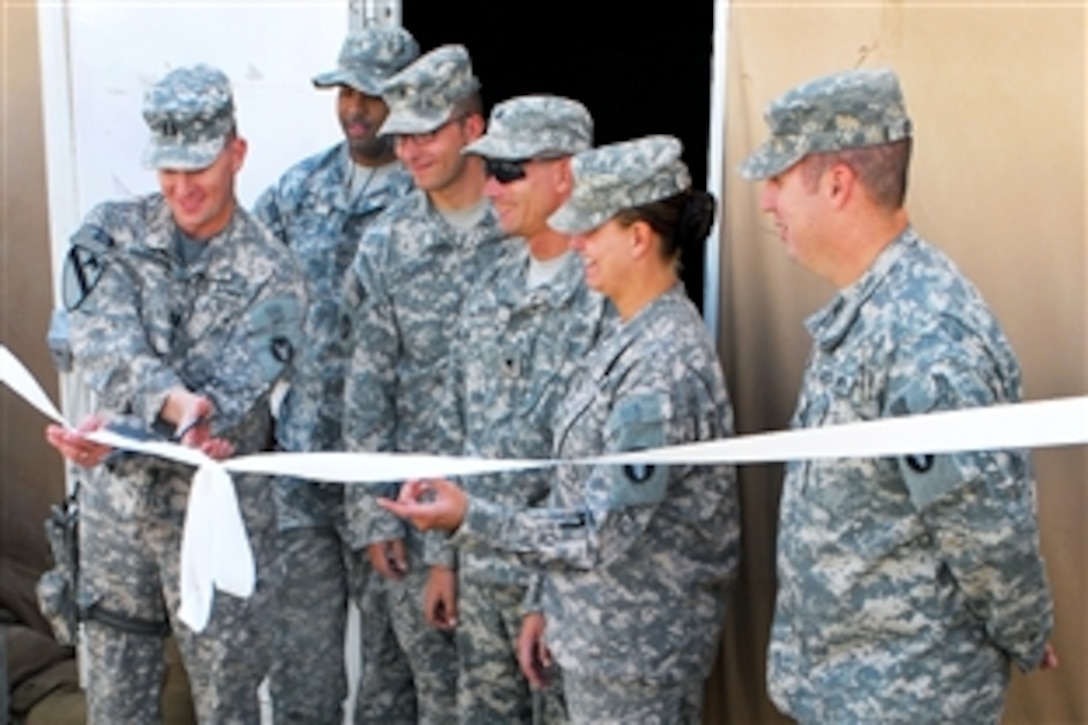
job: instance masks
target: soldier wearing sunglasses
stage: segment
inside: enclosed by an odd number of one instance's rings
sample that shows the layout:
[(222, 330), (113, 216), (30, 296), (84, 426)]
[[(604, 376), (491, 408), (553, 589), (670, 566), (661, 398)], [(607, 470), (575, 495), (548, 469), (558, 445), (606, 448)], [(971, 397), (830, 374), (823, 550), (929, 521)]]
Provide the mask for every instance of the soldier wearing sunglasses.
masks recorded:
[(653, 136), (581, 152), (571, 162), (574, 183), (569, 198), (547, 221), (552, 228), (568, 234), (585, 267), (585, 284), (609, 298), (620, 320), (586, 355), (555, 415), (553, 457), (566, 462), (553, 469), (547, 502), (530, 508), (498, 502), (444, 479), (405, 482), (398, 500), (381, 504), (422, 528), (455, 531), (450, 540), (464, 551), (491, 550), (513, 554), (534, 573), (526, 600), (546, 615), (545, 649), (538, 641), (532, 652), (544, 663), (554, 655), (562, 670), (563, 693), (572, 724), (702, 723), (702, 688), (716, 657), (728, 590), (739, 560), (739, 514), (735, 470), (729, 465), (583, 465), (576, 459), (722, 438), (732, 433), (732, 412), (716, 350), (678, 277), (681, 252), (701, 246), (712, 224), (715, 202), (707, 192), (693, 191), (677, 138)]
[[(382, 91), (390, 112), (378, 133), (393, 136), (395, 154), (412, 176), (417, 189), (391, 205), (363, 236), (344, 289), (343, 342), (353, 351), (345, 382), (343, 433), (348, 451), (394, 451), (459, 454), (464, 437), (458, 423), (435, 409), (447, 382), (448, 362), (456, 318), (473, 281), (497, 264), (510, 248), (484, 193), (484, 164), (478, 157), (461, 155), (464, 148), (482, 135), (485, 123), (476, 79), (465, 47), (448, 44), (426, 54), (387, 80)], [(378, 507), (371, 490), (349, 486), (344, 494), (349, 536), (354, 549), (366, 548), (372, 565), (380, 573), (396, 637), (413, 671), (419, 723), (449, 723), (456, 709), (457, 656), (452, 631), (426, 626), (424, 592), (431, 564), (452, 568), (452, 551), (438, 538), (428, 548), (421, 534)], [(432, 620), (453, 622), (455, 604), (446, 598), (426, 602)]]
[[(565, 98), (539, 95), (511, 98), (492, 109), (487, 134), (464, 149), (466, 154), (483, 157), (488, 179), (484, 189), (516, 251), (481, 278), (467, 299), (455, 337), (456, 345), (442, 412), (458, 416), (465, 432), (465, 454), (493, 458), (548, 457), (552, 448), (552, 417), (577, 363), (583, 359), (613, 315), (604, 297), (585, 288), (581, 264), (571, 250), (569, 237), (548, 227), (545, 221), (569, 195), (572, 184), (570, 157), (592, 146), (592, 118), (582, 104)], [(444, 590), (452, 602), (456, 590), (457, 640), (459, 657), (458, 708), (461, 723), (499, 722), (518, 723), (563, 721), (564, 711), (556, 681), (545, 682), (546, 673), (530, 667), (523, 675), (518, 666), (518, 643), (530, 573), (515, 556), (490, 550), (459, 550), (455, 588), (453, 571), (432, 568), (431, 588)], [(550, 473), (534, 471), (469, 477), (462, 482), (471, 493), (518, 509), (541, 504), (550, 490)], [(526, 617), (526, 649), (538, 645), (542, 633), (539, 613)], [(534, 700), (529, 684), (546, 692)]]

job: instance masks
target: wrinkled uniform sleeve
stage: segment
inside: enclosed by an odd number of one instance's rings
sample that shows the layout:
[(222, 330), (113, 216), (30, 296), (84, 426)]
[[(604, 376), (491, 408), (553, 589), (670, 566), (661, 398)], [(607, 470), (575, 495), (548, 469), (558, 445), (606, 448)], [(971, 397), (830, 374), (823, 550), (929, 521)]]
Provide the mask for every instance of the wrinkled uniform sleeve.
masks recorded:
[[(557, 563), (572, 568), (587, 569), (606, 564), (622, 556), (642, 536), (666, 494), (669, 468), (661, 466), (633, 466), (599, 465), (588, 469), (565, 465), (558, 473), (559, 477), (585, 476), (583, 504), (577, 507), (512, 510), (475, 498), (471, 498), (465, 520), (453, 540), (477, 540), (519, 554), (526, 564), (539, 567)], [(618, 401), (609, 414), (604, 431), (604, 452), (612, 453), (642, 450), (690, 439), (682, 433), (683, 423), (672, 418), (673, 406), (668, 394), (649, 387), (634, 387), (617, 395)], [(554, 488), (550, 501), (555, 504), (557, 494)]]
[[(169, 390), (183, 386), (181, 379), (150, 345), (141, 320), (139, 279), (125, 261), (121, 251), (115, 248), (100, 257), (100, 276), (77, 307), (70, 311), (72, 347), (74, 358), (86, 384), (99, 395), (99, 404), (114, 413), (135, 415), (149, 430), (155, 425)], [(101, 228), (101, 217), (108, 212), (102, 206), (92, 211), (84, 225), (73, 237), (74, 242), (93, 228)]]
[(280, 194), (278, 185), (274, 184), (262, 193), (253, 206), (253, 215), (275, 238), (284, 244), (288, 244), (286, 224), (281, 208)]
[[(380, 256), (389, 241), (387, 226), (379, 223), (369, 229), (361, 242), (351, 270), (346, 277), (344, 295), (345, 326), (351, 338), (351, 357), (345, 381), (343, 430), (345, 449), (351, 452), (396, 451), (396, 365), (400, 342), (394, 307), (379, 265)], [(403, 538), (405, 534), (404, 523), (377, 505), (378, 493), (371, 487), (349, 485), (345, 491), (345, 508), (353, 547), (358, 548), (382, 541)]]
[[(899, 458), (898, 465), (912, 502), (933, 539), (940, 560), (953, 577), (975, 616), (983, 623), (988, 637), (1026, 672), (1038, 666), (1053, 624), (1053, 607), (1039, 544), (1034, 480), (1030, 457), (1026, 451), (982, 451), (932, 455), (920, 454)], [(974, 351), (970, 341), (936, 338), (920, 340), (905, 348), (932, 351), (923, 363), (890, 380), (888, 405), (893, 415), (909, 415), (1010, 402), (1020, 398), (1018, 388), (1006, 395), (983, 350)]]

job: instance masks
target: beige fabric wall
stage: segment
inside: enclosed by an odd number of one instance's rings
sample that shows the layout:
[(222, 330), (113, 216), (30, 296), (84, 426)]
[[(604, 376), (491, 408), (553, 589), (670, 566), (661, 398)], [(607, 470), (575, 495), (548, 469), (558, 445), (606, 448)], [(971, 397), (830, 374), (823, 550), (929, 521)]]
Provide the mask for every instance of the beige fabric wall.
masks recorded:
[[(52, 296), (36, 16), (34, 3), (4, 4), (0, 14), (0, 94), (0, 283), (0, 338), (48, 387), (53, 400), (57, 399), (56, 377), (44, 340), (52, 303)], [(43, 442), (44, 419), (4, 387), (0, 391), (0, 565), (43, 569), (47, 552), (41, 528), (50, 502), (61, 499), (63, 490), (62, 467), (58, 456)], [(5, 585), (10, 569), (0, 567), (0, 590)]]
[[(908, 208), (921, 234), (948, 252), (988, 297), (1020, 356), (1028, 399), (1088, 393), (1085, 206), (1085, 8), (1077, 4), (884, 2), (838, 4), (747, 1), (733, 4), (729, 24), (722, 277), (721, 347), (742, 433), (778, 429), (788, 425), (809, 343), (801, 321), (830, 298), (835, 291), (786, 259), (769, 220), (758, 212), (758, 186), (739, 179), (733, 169), (766, 135), (761, 113), (772, 97), (805, 79), (844, 68), (890, 66), (898, 71), (917, 133)], [(1015, 680), (1007, 722), (1083, 722), (1088, 720), (1086, 602), (1088, 454), (1083, 447), (1037, 453), (1042, 538), (1057, 606), (1056, 644), (1062, 669)], [(749, 467), (742, 474), (745, 538), (744, 568), (728, 624), (722, 662), (710, 688), (709, 722), (768, 722), (776, 716), (764, 693), (764, 658), (774, 595), (774, 539), (780, 467)]]

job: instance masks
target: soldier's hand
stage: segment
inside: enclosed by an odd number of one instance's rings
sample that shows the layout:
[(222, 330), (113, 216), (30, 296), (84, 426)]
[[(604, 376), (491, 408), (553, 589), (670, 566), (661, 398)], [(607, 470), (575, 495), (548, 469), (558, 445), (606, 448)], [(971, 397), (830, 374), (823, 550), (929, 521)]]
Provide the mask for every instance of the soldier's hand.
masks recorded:
[(74, 429), (67, 429), (62, 426), (53, 424), (48, 425), (45, 430), (45, 436), (48, 443), (64, 456), (67, 460), (84, 467), (92, 467), (97, 465), (112, 451), (110, 447), (95, 443), (85, 438), (86, 433), (102, 428), (105, 423), (104, 419), (97, 415), (92, 415), (85, 419)]
[(1059, 659), (1052, 643), (1048, 642), (1045, 647), (1044, 653), (1039, 665), (1039, 670), (1048, 670), (1057, 669), (1060, 665)]
[(517, 655), (520, 668), (533, 689), (545, 689), (550, 683), (549, 671), (553, 665), (552, 656), (543, 639), (546, 622), (543, 614), (538, 612), (527, 614), (523, 619), (518, 641)]
[(445, 479), (421, 479), (408, 481), (402, 485), (397, 501), (379, 498), (378, 502), (380, 506), (401, 518), (409, 519), (419, 530), (437, 529), (451, 531), (458, 528), (463, 520), (468, 506), (468, 495), (454, 483)]
[(427, 623), (438, 629), (445, 630), (451, 630), (457, 626), (457, 595), (456, 572), (446, 567), (437, 565), (431, 567), (424, 592), (424, 615)]
[(183, 445), (199, 449), (213, 459), (221, 460), (231, 457), (235, 451), (234, 445), (228, 439), (212, 437), (210, 421), (215, 411), (213, 403), (208, 398), (183, 390), (175, 390), (169, 395), (161, 413), (163, 418), (176, 424), (174, 437)]
[(368, 557), (373, 568), (386, 578), (395, 580), (400, 579), (407, 573), (408, 569), (406, 554), (403, 539), (393, 539), (372, 544), (368, 546)]

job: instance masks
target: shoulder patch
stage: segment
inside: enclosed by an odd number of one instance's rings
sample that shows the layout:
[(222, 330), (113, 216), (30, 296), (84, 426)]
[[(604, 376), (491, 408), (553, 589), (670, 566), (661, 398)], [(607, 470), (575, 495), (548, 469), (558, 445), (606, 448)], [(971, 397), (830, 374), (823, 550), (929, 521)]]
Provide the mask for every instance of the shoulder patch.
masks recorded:
[[(667, 424), (665, 398), (659, 395), (642, 395), (620, 401), (613, 410), (609, 419), (607, 434), (611, 446), (615, 452), (637, 451), (660, 447), (665, 444)], [(667, 479), (667, 467), (647, 464), (629, 464), (613, 467), (610, 486), (609, 505), (614, 508), (656, 504), (665, 498)]]
[(294, 359), (302, 335), (303, 317), (303, 306), (295, 296), (282, 295), (262, 301), (249, 311), (249, 336), (252, 353), (266, 378), (272, 379), (278, 376)]
[(105, 269), (108, 253), (114, 245), (113, 239), (100, 227), (84, 224), (77, 231), (70, 240), (70, 247), (66, 257), (62, 273), (62, 299), (66, 309), (70, 311), (78, 309), (98, 283)]

